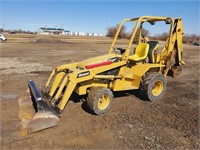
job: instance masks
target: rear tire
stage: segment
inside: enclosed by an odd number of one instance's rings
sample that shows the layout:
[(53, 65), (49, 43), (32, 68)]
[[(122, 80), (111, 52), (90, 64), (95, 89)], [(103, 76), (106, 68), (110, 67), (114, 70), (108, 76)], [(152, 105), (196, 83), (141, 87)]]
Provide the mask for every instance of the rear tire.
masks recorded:
[(147, 96), (150, 101), (157, 101), (161, 99), (164, 95), (166, 91), (167, 87), (167, 82), (165, 78), (162, 74), (156, 73), (149, 73), (149, 74), (145, 76), (143, 82), (141, 84), (141, 89), (143, 93)]
[(101, 115), (109, 111), (110, 107), (111, 107), (113, 98), (113, 94), (112, 91), (106, 88), (102, 87), (91, 87), (89, 91), (87, 102), (88, 107), (97, 115)]

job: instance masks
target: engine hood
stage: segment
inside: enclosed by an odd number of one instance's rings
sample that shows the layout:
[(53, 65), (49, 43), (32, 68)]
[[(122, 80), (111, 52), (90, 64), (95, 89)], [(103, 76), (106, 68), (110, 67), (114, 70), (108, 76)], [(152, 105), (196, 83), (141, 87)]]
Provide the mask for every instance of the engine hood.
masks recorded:
[(98, 63), (105, 62), (109, 60), (113, 61), (112, 60), (112, 58), (115, 59), (116, 57), (120, 57), (121, 59), (121, 55), (115, 54), (105, 54), (107, 55), (103, 55), (87, 59), (78, 63), (77, 66), (80, 68), (85, 69), (87, 65), (95, 64)]

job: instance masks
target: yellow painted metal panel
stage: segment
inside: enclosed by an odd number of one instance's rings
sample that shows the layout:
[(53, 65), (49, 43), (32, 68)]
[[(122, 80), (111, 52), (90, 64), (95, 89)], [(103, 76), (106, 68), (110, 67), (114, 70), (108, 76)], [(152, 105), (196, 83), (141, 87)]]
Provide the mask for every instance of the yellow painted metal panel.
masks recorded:
[(151, 68), (156, 68), (163, 67), (166, 65), (154, 64), (147, 64), (149, 63), (144, 64), (140, 63), (141, 64), (138, 64), (132, 67), (133, 74), (138, 76), (142, 76)]
[(115, 54), (111, 53), (113, 54), (108, 54), (96, 57), (90, 58), (80, 62), (79, 64), (78, 62), (78, 67), (83, 68), (85, 68), (87, 65), (92, 64), (93, 64), (106, 61), (110, 58), (117, 57), (121, 57), (121, 55)]
[(77, 85), (76, 89), (75, 87), (75, 92), (79, 95), (83, 95), (87, 93), (87, 89), (91, 87), (103, 87), (107, 88), (108, 86), (108, 84), (101, 82), (90, 81), (88, 82), (87, 82), (83, 84)]
[(69, 99), (71, 95), (75, 88), (76, 84), (77, 83), (73, 83), (69, 81), (66, 88), (63, 96), (61, 100), (58, 105), (59, 109), (63, 110)]

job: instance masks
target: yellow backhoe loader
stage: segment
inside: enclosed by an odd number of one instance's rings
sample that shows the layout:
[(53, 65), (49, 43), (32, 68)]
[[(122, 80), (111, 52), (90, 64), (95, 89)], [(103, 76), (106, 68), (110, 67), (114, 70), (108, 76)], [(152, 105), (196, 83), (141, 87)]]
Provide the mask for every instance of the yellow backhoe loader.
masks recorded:
[[(100, 115), (107, 113), (112, 104), (113, 98), (113, 92), (140, 89), (145, 94), (150, 101), (156, 101), (161, 99), (165, 94), (167, 86), (166, 76), (169, 75), (174, 77), (180, 74), (182, 66), (185, 64), (182, 58), (183, 49), (182, 48), (182, 40), (183, 34), (182, 19), (180, 18), (161, 17), (153, 16), (143, 16), (141, 17), (122, 20), (119, 26), (110, 48), (107, 54), (71, 64), (66, 64), (58, 66), (54, 69), (42, 90), (38, 90), (34, 82), (31, 79), (28, 84), (28, 89), (22, 97), (18, 100), (19, 110), (20, 128), (22, 136), (37, 131), (58, 125), (60, 115), (66, 106), (69, 99), (73, 92), (75, 92), (79, 95), (89, 95), (86, 102), (88, 106), (95, 114)], [(158, 49), (159, 41), (144, 40), (142, 32), (143, 24), (148, 23), (153, 25), (157, 22), (163, 22), (170, 26), (169, 36), (161, 50)], [(116, 47), (116, 42), (122, 26), (126, 22), (135, 22), (135, 25), (128, 43), (127, 47), (124, 49)], [(135, 39), (137, 39), (137, 44), (135, 48), (132, 47)], [(139, 30), (139, 37), (136, 38), (136, 34)]]

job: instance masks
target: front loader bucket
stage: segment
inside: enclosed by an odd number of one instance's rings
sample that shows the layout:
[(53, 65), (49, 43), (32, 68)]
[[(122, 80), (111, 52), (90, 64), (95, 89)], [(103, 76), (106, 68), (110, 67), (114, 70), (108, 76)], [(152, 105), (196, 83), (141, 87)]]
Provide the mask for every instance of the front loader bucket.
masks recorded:
[(58, 124), (59, 120), (58, 114), (56, 114), (56, 113), (42, 97), (40, 93), (37, 89), (33, 81), (31, 80), (30, 80), (28, 86), (29, 84), (29, 88), (24, 94), (18, 101), (19, 111), (19, 116), (21, 135), (23, 136), (27, 135), (30, 133), (34, 132), (48, 128), (55, 126)]

